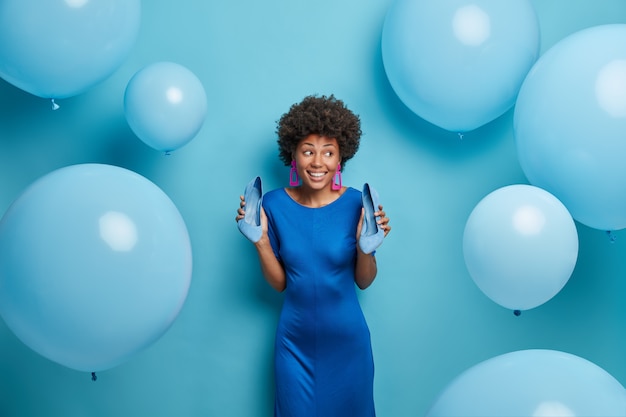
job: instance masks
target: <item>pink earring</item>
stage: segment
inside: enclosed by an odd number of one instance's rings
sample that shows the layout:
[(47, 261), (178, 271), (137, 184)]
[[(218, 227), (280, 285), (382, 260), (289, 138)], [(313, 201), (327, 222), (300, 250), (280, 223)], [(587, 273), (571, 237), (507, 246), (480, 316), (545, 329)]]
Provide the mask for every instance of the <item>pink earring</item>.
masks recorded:
[(292, 159), (291, 166), (289, 180), (289, 185), (292, 186), (298, 186), (299, 184), (299, 179), (296, 167), (296, 161)]
[(342, 186), (341, 167), (339, 163), (331, 185), (332, 190), (341, 190)]

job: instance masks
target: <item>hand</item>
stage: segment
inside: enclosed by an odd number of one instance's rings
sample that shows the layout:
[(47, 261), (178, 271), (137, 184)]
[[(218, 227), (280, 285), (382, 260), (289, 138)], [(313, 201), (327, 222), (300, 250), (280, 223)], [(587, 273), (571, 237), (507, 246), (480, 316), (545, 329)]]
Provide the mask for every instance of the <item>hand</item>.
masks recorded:
[(379, 211), (375, 212), (374, 214), (377, 218), (377, 223), (384, 231), (384, 236), (386, 237), (391, 230), (391, 226), (389, 224), (389, 218), (387, 217), (382, 205), (379, 205)]
[[(391, 230), (391, 226), (389, 224), (389, 218), (387, 217), (382, 205), (379, 205), (379, 210), (373, 214), (377, 217), (377, 223), (384, 232), (385, 238)], [(361, 215), (357, 227), (357, 242), (360, 237), (364, 218), (364, 209), (361, 209)]]
[(235, 217), (235, 221), (237, 222), (245, 217), (245, 208), (244, 210), (245, 203), (244, 196), (242, 195), (240, 195), (240, 207), (241, 208), (237, 209), (237, 216)]
[[(260, 217), (261, 235), (259, 239), (258, 237), (252, 238), (244, 232), (245, 236), (256, 244), (261, 241), (265, 241), (270, 242), (267, 234), (268, 230), (268, 226), (267, 217), (263, 207), (261, 207), (260, 213)], [(237, 210), (237, 214), (234, 221), (238, 222), (245, 218), (245, 207), (246, 203), (243, 195), (240, 195), (240, 206)]]

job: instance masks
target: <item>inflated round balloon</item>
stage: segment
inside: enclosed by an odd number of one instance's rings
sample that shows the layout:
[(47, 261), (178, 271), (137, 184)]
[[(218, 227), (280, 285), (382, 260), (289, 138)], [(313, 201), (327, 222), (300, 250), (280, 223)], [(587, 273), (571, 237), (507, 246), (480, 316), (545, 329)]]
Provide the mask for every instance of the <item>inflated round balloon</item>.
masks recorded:
[(188, 293), (192, 270), (192, 256), (189, 236), (183, 219), (174, 204), (162, 190), (145, 178), (127, 169), (101, 164), (80, 164), (59, 169), (42, 177), (27, 188), (11, 205), (0, 222), (0, 314), (10, 329), (28, 346), (46, 358), (76, 370), (95, 372), (116, 366), (156, 341), (172, 324), (182, 307)]
[(124, 100), (124, 106), (127, 122), (135, 134), (146, 144), (157, 150), (168, 152), (178, 149), (189, 142), (197, 135), (205, 120), (207, 109), (207, 100), (205, 91), (202, 84), (195, 74), (185, 67), (174, 62), (158, 62), (149, 65), (138, 71), (131, 79), (126, 88)]
[(552, 350), (535, 349), (512, 352), (491, 358), (472, 367), (462, 373), (449, 383), (434, 401), (425, 417), (465, 417), (470, 416), (493, 417), (516, 417), (523, 416), (546, 417), (562, 416), (573, 417), (601, 416), (612, 417), (623, 417), (626, 413), (626, 390), (613, 376), (595, 364), (583, 358), (568, 353)]
[(528, 75), (520, 90), (514, 113), (514, 132), (519, 162), (530, 183), (545, 189), (560, 199), (576, 220), (592, 228), (609, 231), (623, 229), (626, 225), (626, 145), (624, 137), (626, 130), (626, 24), (595, 26), (575, 33), (561, 40), (542, 55)]
[(140, 0), (64, 0), (49, 1), (29, 0), (2, 0), (0, 7), (0, 77), (19, 88), (34, 95), (46, 98), (64, 98), (80, 94), (111, 75), (124, 61), (135, 43), (140, 25)]
[(393, 89), (402, 102), (417, 115), (433, 124), (450, 131), (459, 132), (470, 131), (491, 121), (503, 114), (513, 106), (522, 82), (539, 55), (539, 24), (530, 0), (477, 0), (470, 2), (459, 0), (395, 0), (389, 8), (382, 31), (382, 58), (387, 76)]
[(565, 285), (573, 272), (578, 256), (578, 237), (575, 223), (564, 205), (551, 194), (535, 186), (519, 184), (500, 188), (484, 197), (472, 211), (466, 223), (463, 239), (464, 258), (470, 276), (485, 295), (502, 306), (514, 310), (526, 310), (539, 306), (554, 297)]

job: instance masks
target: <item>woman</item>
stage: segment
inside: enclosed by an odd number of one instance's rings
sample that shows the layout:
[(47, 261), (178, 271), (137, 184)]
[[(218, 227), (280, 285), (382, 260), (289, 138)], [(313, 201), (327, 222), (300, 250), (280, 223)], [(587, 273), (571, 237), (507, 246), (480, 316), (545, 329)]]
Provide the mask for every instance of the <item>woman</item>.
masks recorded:
[[(361, 191), (341, 185), (341, 169), (357, 151), (361, 134), (360, 119), (332, 95), (328, 97), (307, 96), (280, 118), (277, 128), (280, 159), (290, 167), (290, 187), (271, 191), (264, 195), (259, 213), (259, 235), (253, 239), (265, 279), (276, 291), (286, 291), (275, 340), (275, 417), (374, 417), (373, 380), (374, 369), (369, 331), (357, 298), (355, 285), (365, 290), (378, 274), (374, 251), (365, 254), (358, 240), (364, 240), (364, 211)], [(385, 213), (380, 205), (370, 211), (375, 217), (381, 240), (391, 229)], [(245, 201), (242, 195), (236, 221), (241, 223), (245, 217)]]

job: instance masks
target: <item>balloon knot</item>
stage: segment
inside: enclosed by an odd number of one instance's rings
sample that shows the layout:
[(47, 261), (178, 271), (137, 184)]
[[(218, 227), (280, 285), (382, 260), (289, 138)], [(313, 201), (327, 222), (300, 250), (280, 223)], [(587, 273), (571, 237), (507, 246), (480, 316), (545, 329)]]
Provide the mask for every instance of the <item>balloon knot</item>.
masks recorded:
[(462, 140), (463, 140), (464, 135), (463, 134), (459, 132), (458, 135), (459, 139)]
[(94, 381), (94, 383), (97, 379), (96, 373), (94, 371), (93, 373), (92, 371), (91, 376), (92, 381)]
[(55, 99), (51, 99), (52, 107), (53, 110), (56, 110), (60, 108), (60, 107), (55, 101)]
[(605, 232), (609, 238), (610, 242), (613, 243), (616, 241), (617, 237), (611, 230), (609, 230)]
[(514, 312), (513, 312), (515, 316), (519, 316), (521, 315), (521, 311), (519, 310), (514, 310)]

